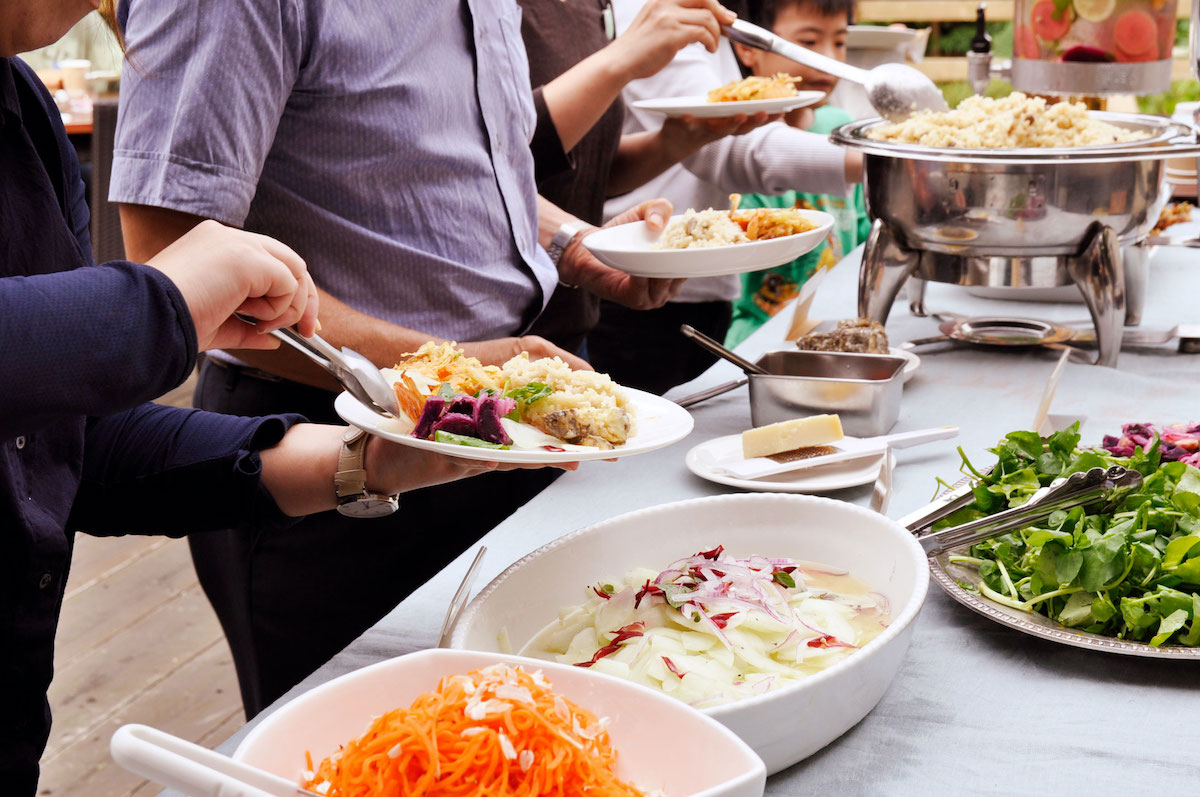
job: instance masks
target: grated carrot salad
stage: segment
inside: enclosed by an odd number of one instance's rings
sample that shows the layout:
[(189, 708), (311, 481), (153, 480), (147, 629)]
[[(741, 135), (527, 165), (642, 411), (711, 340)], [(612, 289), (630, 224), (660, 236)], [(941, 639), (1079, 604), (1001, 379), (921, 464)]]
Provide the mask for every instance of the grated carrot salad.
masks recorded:
[(303, 787), (331, 797), (391, 797), (395, 795), (452, 795), (462, 797), (485, 795), (548, 795), (610, 797), (644, 794), (615, 777), (616, 756), (602, 720), (553, 692), (539, 670), (531, 675), (518, 667), (499, 664), (467, 674), (444, 677), (435, 691), (420, 695), (408, 709), (398, 708), (375, 719), (364, 734), (327, 758), (313, 771), (310, 754)]

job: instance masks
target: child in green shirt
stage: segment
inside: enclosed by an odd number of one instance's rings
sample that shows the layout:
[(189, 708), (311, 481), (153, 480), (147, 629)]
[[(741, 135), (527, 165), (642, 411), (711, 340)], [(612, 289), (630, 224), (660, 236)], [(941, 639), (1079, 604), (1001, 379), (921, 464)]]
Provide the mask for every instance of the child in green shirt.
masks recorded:
[[(834, 227), (824, 243), (792, 262), (766, 270), (742, 274), (742, 295), (734, 302), (732, 323), (725, 341), (726, 346), (735, 347), (796, 296), (804, 283), (820, 266), (833, 265), (865, 239), (870, 229), (860, 185), (856, 185), (850, 197), (792, 191), (776, 196), (754, 194), (742, 196), (740, 208), (801, 208), (821, 210), (833, 215)], [(839, 60), (845, 60), (847, 35), (854, 8), (854, 0), (761, 0), (750, 3), (752, 20), (782, 37)], [(735, 44), (735, 49), (742, 62), (756, 75), (771, 75), (784, 72), (801, 77), (800, 89), (830, 92), (836, 86), (837, 78), (773, 54)], [(852, 121), (850, 114), (823, 101), (817, 105), (791, 112), (786, 117), (787, 123), (813, 132), (826, 134), (842, 124)]]

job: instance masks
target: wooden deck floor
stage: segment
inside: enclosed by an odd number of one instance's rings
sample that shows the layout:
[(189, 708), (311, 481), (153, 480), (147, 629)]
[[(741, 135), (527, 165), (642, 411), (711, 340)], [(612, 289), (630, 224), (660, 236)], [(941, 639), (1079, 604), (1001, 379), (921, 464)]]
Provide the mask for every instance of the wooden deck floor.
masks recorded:
[[(202, 745), (213, 746), (232, 734), (244, 721), (232, 660), (217, 620), (197, 582), (185, 540), (142, 536), (95, 538), (79, 534), (57, 637), (55, 678), (49, 693), (55, 721), (42, 766), (39, 794), (60, 797), (113, 797), (156, 794), (161, 788), (117, 767), (107, 754), (111, 733), (122, 724), (136, 722), (154, 726)], [(190, 406), (193, 384), (191, 380), (161, 400), (179, 406)]]

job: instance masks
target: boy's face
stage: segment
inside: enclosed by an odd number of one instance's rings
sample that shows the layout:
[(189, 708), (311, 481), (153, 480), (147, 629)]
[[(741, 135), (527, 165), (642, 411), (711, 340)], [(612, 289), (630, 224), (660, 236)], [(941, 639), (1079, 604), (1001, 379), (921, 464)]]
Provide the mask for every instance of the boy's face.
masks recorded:
[[(849, 21), (847, 14), (820, 15), (810, 3), (792, 3), (779, 10), (772, 30), (776, 35), (839, 61), (845, 61)], [(802, 91), (816, 91), (831, 92), (838, 82), (837, 78), (775, 54), (735, 45), (739, 56), (755, 75), (769, 76), (781, 72), (802, 78), (802, 82), (797, 88)]]

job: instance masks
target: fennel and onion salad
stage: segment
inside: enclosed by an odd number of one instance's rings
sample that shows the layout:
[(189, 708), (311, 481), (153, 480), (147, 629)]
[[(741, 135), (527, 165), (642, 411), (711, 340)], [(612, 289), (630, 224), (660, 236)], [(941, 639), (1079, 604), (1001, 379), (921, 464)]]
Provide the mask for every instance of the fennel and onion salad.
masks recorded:
[(1161, 432), (1146, 424), (1126, 425), (1121, 437), (1106, 437), (1103, 448), (1079, 448), (1078, 422), (1045, 438), (1032, 431), (1012, 431), (991, 452), (998, 458), (992, 471), (984, 475), (963, 455), (964, 468), (975, 476), (974, 501), (934, 527), (956, 526), (1025, 503), (1032, 494), (1055, 479), (1095, 467), (1121, 466), (1139, 471), (1144, 476), (1142, 486), (1122, 499), (1113, 511), (1088, 514), (1081, 508), (1055, 512), (1047, 521), (972, 545), (966, 554), (952, 552), (947, 561), (978, 570), (979, 587), (960, 581), (959, 586), (1017, 610), (1040, 613), (1069, 628), (1150, 645), (1200, 646), (1200, 469), (1190, 464), (1200, 443), (1200, 426), (1164, 427)]
[(839, 568), (794, 559), (757, 556), (736, 559), (720, 546), (671, 563), (665, 570), (636, 569), (614, 582), (601, 581), (586, 585), (587, 601), (561, 610), (559, 618), (536, 635), (520, 654), (590, 668), (660, 690), (698, 708), (723, 704), (783, 687), (844, 659), (882, 632), (890, 622), (890, 607), (886, 597), (869, 589)]

